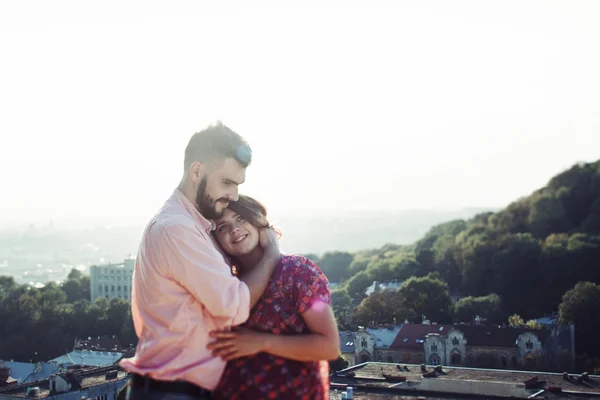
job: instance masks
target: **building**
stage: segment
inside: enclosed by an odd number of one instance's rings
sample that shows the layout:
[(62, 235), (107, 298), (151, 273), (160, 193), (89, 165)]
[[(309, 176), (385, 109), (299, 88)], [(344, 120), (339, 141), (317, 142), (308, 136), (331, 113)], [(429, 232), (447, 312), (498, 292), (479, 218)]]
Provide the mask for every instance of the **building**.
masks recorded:
[(129, 258), (120, 264), (94, 265), (90, 267), (90, 284), (91, 302), (95, 301), (98, 297), (104, 297), (108, 299), (119, 298), (127, 301), (131, 300), (132, 277), (135, 263), (135, 259)]
[[(555, 327), (551, 329), (533, 330), (522, 328), (511, 328), (462, 325), (411, 324), (404, 323), (388, 352), (395, 362), (434, 365), (511, 369), (546, 370), (571, 370), (574, 364), (574, 327)], [(384, 358), (378, 361), (389, 360)]]
[(434, 333), (442, 333), (453, 327), (449, 325), (425, 324), (418, 324), (404, 323), (390, 346), (388, 351), (393, 358), (394, 362), (417, 364), (425, 363), (425, 358), (424, 345), (427, 335)]
[(551, 329), (532, 330), (523, 328), (509, 328), (459, 325), (455, 325), (449, 329), (427, 334), (423, 344), (424, 350), (424, 363), (431, 365), (460, 365), (487, 368), (538, 370), (555, 370), (559, 371), (573, 370), (575, 353), (574, 346), (574, 327), (555, 327)]
[(353, 398), (358, 400), (367, 399), (425, 399), (429, 400), (454, 399), (556, 399), (582, 399), (598, 398), (600, 394), (600, 376), (585, 374), (572, 375), (568, 374), (526, 371), (489, 370), (460, 367), (426, 367), (421, 365), (369, 362), (344, 369), (331, 375), (331, 399), (339, 399), (348, 386), (353, 388)]
[(0, 387), (0, 400), (12, 400), (18, 398), (30, 397), (39, 399), (68, 400), (92, 399), (101, 400), (115, 400), (119, 392), (129, 380), (129, 375), (116, 365), (111, 365), (106, 367), (86, 369), (76, 366), (66, 369), (62, 368), (56, 373), (46, 378), (31, 382), (4, 387)]
[(380, 292), (386, 290), (395, 290), (399, 289), (402, 285), (404, 281), (392, 280), (394, 281), (385, 282), (373, 281), (371, 285), (365, 290), (365, 296), (369, 296), (374, 293)]
[(74, 350), (49, 361), (51, 363), (55, 363), (63, 365), (74, 365), (98, 367), (106, 366), (114, 364), (120, 360), (123, 356), (123, 353), (105, 351), (83, 350)]
[(390, 325), (382, 327), (359, 327), (358, 331), (355, 335), (355, 362), (359, 363), (363, 363), (371, 361), (395, 361), (390, 356), (389, 349), (401, 328), (401, 325)]
[(30, 363), (10, 361), (0, 361), (0, 369), (4, 370), (7, 375), (14, 379), (16, 384), (20, 384), (37, 381), (38, 380), (47, 378), (51, 375), (57, 373), (61, 366), (57, 363), (52, 362), (44, 363)]
[(110, 336), (102, 336), (82, 338), (76, 338), (74, 342), (74, 346), (73, 350), (77, 350), (81, 351), (86, 350), (101, 352), (123, 353), (127, 357), (134, 355), (129, 353), (134, 353), (135, 349), (132, 345), (127, 347), (123, 346), (116, 335)]
[(340, 342), (340, 348), (342, 356), (347, 360), (350, 366), (356, 365), (355, 348), (355, 333), (348, 331), (339, 332)]

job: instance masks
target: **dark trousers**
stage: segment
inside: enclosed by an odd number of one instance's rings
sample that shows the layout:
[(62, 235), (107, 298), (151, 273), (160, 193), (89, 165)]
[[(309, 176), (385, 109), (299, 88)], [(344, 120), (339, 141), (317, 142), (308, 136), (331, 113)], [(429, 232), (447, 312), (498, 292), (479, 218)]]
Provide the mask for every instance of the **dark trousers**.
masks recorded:
[(126, 400), (194, 400), (211, 399), (211, 395), (209, 391), (200, 388), (188, 382), (171, 382), (157, 381), (150, 378), (144, 377), (137, 375), (133, 375), (127, 389)]

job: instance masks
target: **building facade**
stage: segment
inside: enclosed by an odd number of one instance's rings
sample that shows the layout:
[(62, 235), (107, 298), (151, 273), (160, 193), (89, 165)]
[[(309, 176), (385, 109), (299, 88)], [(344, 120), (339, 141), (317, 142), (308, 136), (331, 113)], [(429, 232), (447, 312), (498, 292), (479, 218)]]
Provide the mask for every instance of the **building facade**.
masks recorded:
[(396, 337), (401, 328), (401, 325), (391, 325), (380, 327), (359, 327), (359, 331), (355, 333), (355, 364), (373, 361), (396, 362), (389, 350), (391, 345)]
[(119, 298), (127, 301), (131, 300), (132, 277), (135, 263), (135, 259), (129, 258), (120, 264), (94, 265), (90, 267), (90, 284), (91, 302), (95, 301), (98, 297), (103, 297), (108, 299)]
[(523, 328), (478, 327), (466, 326), (455, 326), (445, 332), (427, 334), (423, 344), (424, 362), (429, 365), (461, 366), (501, 369), (547, 370), (571, 370), (574, 362), (574, 327), (556, 327), (552, 329), (530, 330)]

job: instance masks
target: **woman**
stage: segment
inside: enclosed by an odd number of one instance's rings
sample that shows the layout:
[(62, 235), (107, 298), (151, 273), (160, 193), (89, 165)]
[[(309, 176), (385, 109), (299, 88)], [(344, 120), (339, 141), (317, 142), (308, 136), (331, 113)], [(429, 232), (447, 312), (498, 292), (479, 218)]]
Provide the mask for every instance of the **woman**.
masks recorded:
[[(335, 319), (331, 306), (327, 279), (318, 267), (306, 257), (295, 255), (283, 255), (271, 278), (262, 297), (251, 311), (247, 323), (230, 331), (211, 332), (216, 342), (209, 345), (214, 354), (229, 362), (214, 395), (216, 399), (301, 399), (312, 400), (327, 399), (329, 390), (329, 370), (327, 360), (335, 360), (339, 354), (339, 336)], [(216, 221), (215, 236), (224, 251), (232, 258), (235, 274), (242, 275), (253, 268), (261, 258), (263, 251), (259, 244), (259, 229), (269, 227), (264, 206), (250, 197), (240, 195), (238, 202), (231, 202), (221, 218)]]

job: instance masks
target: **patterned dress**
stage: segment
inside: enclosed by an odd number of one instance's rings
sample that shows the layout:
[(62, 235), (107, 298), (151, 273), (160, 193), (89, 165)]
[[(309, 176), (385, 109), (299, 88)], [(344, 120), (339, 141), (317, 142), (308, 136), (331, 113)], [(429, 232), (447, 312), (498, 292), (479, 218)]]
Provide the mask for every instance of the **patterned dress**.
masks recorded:
[[(269, 399), (320, 400), (328, 398), (329, 388), (329, 369), (327, 361), (305, 362), (296, 361), (264, 353), (260, 353), (252, 356), (229, 361), (218, 387), (213, 394), (215, 399), (252, 400)], [(310, 334), (301, 314), (306, 311), (316, 302), (331, 303), (327, 278), (315, 264), (305, 257), (294, 255), (284, 255), (273, 273), (262, 297), (251, 311), (249, 319), (244, 326), (258, 331), (276, 334)]]

